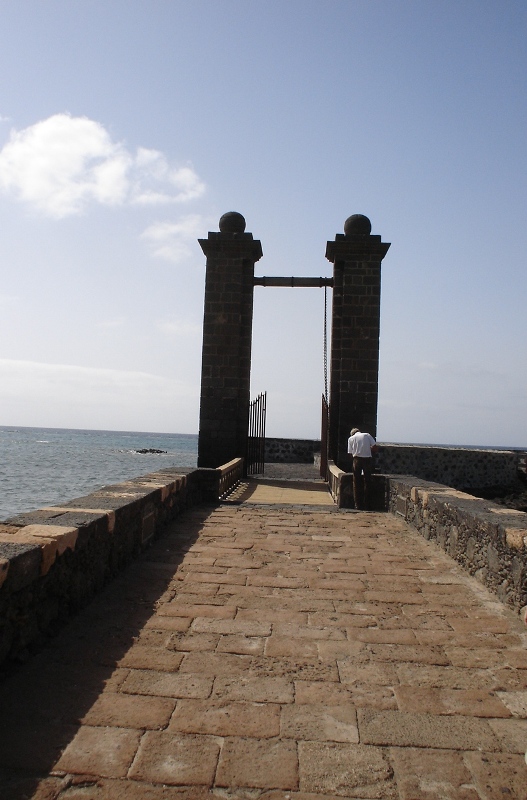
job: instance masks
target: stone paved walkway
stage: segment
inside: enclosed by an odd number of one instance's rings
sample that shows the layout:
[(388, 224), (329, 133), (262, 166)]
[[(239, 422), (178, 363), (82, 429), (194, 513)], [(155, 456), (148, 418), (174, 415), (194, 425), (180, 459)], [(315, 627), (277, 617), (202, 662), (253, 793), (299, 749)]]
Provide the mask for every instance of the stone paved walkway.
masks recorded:
[(527, 797), (527, 661), (526, 636), (519, 620), (440, 551), (391, 515), (225, 504), (214, 510), (198, 509), (187, 513), (42, 651), (0, 686), (0, 797), (4, 800), (172, 800), (239, 799), (300, 800), (389, 798), (400, 800), (488, 800)]
[(334, 502), (325, 482), (321, 481), (317, 482), (300, 480), (283, 480), (263, 478), (253, 479), (249, 478), (241, 482), (237, 489), (229, 495), (228, 502), (240, 502), (254, 504), (277, 505), (277, 504), (298, 505), (334, 506)]

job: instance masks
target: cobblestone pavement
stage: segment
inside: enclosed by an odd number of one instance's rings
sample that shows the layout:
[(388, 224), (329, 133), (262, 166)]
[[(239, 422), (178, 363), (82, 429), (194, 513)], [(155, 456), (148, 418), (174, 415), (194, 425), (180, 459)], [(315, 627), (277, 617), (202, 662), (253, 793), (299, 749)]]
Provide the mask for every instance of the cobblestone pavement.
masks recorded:
[(0, 797), (4, 800), (202, 800), (216, 798), (275, 800), (320, 800), (330, 798), (421, 800), (488, 800), (527, 797), (527, 660), (526, 637), (520, 620), (444, 554), (391, 515), (316, 509), (226, 505), (187, 512), (53, 641), (0, 686)]

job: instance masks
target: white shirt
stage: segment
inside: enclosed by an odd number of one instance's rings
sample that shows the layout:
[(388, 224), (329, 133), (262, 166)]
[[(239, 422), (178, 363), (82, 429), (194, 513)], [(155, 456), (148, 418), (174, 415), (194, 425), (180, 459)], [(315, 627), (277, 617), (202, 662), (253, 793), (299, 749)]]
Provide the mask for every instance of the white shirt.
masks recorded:
[(376, 443), (374, 438), (368, 433), (359, 432), (348, 438), (348, 453), (353, 456), (364, 457), (371, 457), (372, 455), (371, 449)]

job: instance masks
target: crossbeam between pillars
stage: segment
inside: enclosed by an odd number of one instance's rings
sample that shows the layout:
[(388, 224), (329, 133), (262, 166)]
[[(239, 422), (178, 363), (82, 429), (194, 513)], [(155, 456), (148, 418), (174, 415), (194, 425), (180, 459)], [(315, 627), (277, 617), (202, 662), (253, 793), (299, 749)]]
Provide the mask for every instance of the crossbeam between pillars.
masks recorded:
[(276, 287), (293, 287), (312, 288), (333, 287), (333, 277), (277, 277), (255, 276), (253, 282), (253, 286)]

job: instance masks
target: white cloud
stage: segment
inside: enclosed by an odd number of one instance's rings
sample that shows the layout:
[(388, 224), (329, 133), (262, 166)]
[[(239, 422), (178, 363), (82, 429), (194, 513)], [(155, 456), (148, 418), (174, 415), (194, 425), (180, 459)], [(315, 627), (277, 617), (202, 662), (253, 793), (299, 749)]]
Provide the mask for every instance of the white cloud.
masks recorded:
[(192, 432), (196, 429), (199, 388), (183, 380), (148, 373), (4, 359), (0, 359), (0, 403), (3, 413), (4, 424), (48, 426), (53, 427), (101, 428), (127, 430), (175, 430)]
[(112, 319), (100, 321), (94, 324), (96, 328), (105, 329), (113, 329), (123, 327), (126, 321), (126, 318), (122, 316)]
[(130, 204), (145, 205), (186, 202), (202, 195), (206, 188), (191, 166), (173, 167), (160, 151), (139, 147), (134, 156), (122, 143), (113, 141), (110, 135), (100, 123), (85, 117), (75, 117), (61, 112), (20, 131), (12, 130), (8, 141), (0, 151), (0, 188), (17, 199), (27, 203), (45, 215), (58, 219), (82, 212), (91, 201), (112, 207)]
[(176, 263), (188, 258), (192, 253), (191, 245), (195, 243), (196, 238), (203, 234), (205, 223), (202, 216), (197, 214), (184, 216), (177, 222), (156, 222), (149, 226), (142, 234), (142, 238), (149, 242), (154, 255)]
[(172, 337), (195, 336), (201, 333), (201, 326), (193, 322), (181, 320), (165, 320), (167, 321), (162, 321), (157, 324), (157, 328), (163, 333)]
[(0, 294), (0, 309), (3, 310), (17, 306), (19, 304), (20, 300), (19, 296)]

